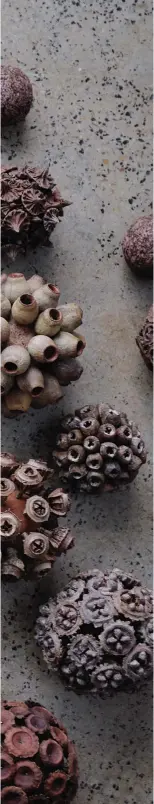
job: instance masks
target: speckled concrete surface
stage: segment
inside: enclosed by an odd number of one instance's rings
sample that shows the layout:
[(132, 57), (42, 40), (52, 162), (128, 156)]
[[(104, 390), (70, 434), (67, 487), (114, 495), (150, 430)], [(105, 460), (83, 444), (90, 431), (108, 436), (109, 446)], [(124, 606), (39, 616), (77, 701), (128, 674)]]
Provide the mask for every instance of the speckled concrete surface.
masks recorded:
[(141, 471), (134, 485), (126, 492), (94, 501), (80, 497), (73, 502), (69, 519), (76, 535), (75, 550), (56, 564), (52, 578), (44, 579), (38, 587), (22, 584), (2, 588), (3, 640), (2, 693), (9, 698), (31, 696), (54, 708), (56, 714), (64, 721), (77, 745), (80, 763), (80, 786), (76, 801), (79, 804), (152, 804), (152, 708), (150, 687), (131, 698), (125, 695), (103, 702), (84, 697), (80, 698), (66, 689), (57, 676), (48, 674), (33, 640), (33, 627), (40, 599), (45, 600), (49, 591), (59, 589), (80, 567), (120, 565), (134, 570), (142, 580), (152, 585), (152, 379), (141, 358), (134, 340), (152, 299), (152, 283), (140, 282), (133, 276), (124, 262), (120, 243), (127, 226), (140, 214), (147, 214), (151, 211), (152, 113), (151, 103), (152, 83), (152, 28), (150, 0), (102, 0), (49, 0), (13, 0), (2, 0), (2, 61), (10, 60), (25, 69), (33, 83), (35, 102), (24, 126), (14, 132), (7, 131), (2, 139), (2, 162), (50, 164), (61, 189), (73, 202), (53, 237), (53, 249), (35, 253), (17, 263), (17, 270), (25, 270), (28, 277), (35, 270), (49, 276), (61, 286), (61, 301), (79, 300), (84, 309), (84, 329), (87, 339), (87, 348), (83, 356), (84, 372), (78, 384), (66, 390), (64, 402), (57, 409), (30, 413), (19, 420), (2, 421), (2, 447), (15, 450), (22, 456), (50, 454), (49, 438), (52, 422), (62, 410), (68, 411), (79, 403), (104, 399), (126, 408), (140, 424), (149, 451), (147, 464)]

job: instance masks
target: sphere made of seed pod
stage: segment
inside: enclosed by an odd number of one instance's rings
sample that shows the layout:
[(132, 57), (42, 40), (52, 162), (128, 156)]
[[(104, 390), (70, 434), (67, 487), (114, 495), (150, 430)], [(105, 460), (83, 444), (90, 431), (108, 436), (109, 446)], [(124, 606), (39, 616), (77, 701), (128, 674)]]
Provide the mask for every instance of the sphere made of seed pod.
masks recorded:
[(107, 694), (112, 694), (121, 689), (131, 691), (142, 683), (146, 684), (152, 674), (153, 644), (152, 632), (153, 626), (153, 605), (152, 596), (149, 590), (142, 587), (139, 580), (117, 568), (111, 571), (91, 570), (82, 573), (71, 581), (67, 587), (61, 591), (55, 600), (50, 599), (45, 607), (40, 607), (40, 615), (36, 623), (35, 638), (43, 653), (44, 660), (50, 669), (57, 669), (64, 680), (78, 692), (89, 690), (103, 697)]
[(145, 363), (150, 370), (153, 371), (153, 327), (154, 309), (154, 305), (152, 305), (149, 310), (146, 318), (144, 323), (139, 332), (136, 338), (136, 342)]
[(152, 278), (153, 272), (153, 215), (139, 217), (130, 227), (124, 237), (122, 245), (124, 256), (126, 261), (134, 273), (136, 273), (138, 277)]
[(29, 804), (33, 801), (54, 804), (70, 804), (77, 792), (79, 775), (78, 762), (75, 746), (71, 741), (64, 725), (58, 721), (54, 714), (39, 704), (31, 701), (6, 701), (2, 702), (1, 715), (1, 750), (2, 754), (1, 783), (1, 801), (10, 804)]
[(32, 85), (29, 79), (18, 66), (14, 67), (10, 65), (2, 65), (1, 70), (1, 118), (2, 126), (18, 123), (21, 120), (25, 119), (31, 108), (33, 100), (33, 92)]
[(68, 415), (61, 421), (61, 429), (56, 438), (56, 448), (53, 452), (53, 459), (58, 469), (62, 481), (75, 490), (100, 493), (104, 491), (111, 491), (119, 487), (123, 488), (127, 484), (131, 483), (135, 479), (142, 464), (146, 463), (146, 452), (145, 445), (137, 425), (129, 419), (126, 413), (120, 412), (106, 404), (102, 403), (96, 406), (90, 405), (76, 410), (74, 415)]
[(26, 579), (37, 579), (50, 571), (57, 556), (66, 551), (73, 545), (73, 538), (70, 529), (58, 527), (58, 518), (66, 515), (70, 506), (70, 501), (67, 493), (61, 488), (46, 490), (46, 479), (52, 477), (52, 472), (44, 461), (31, 458), (26, 462), (20, 463), (14, 455), (3, 453), (1, 457), (1, 504), (0, 527), (2, 556), (1, 561), (1, 568), (2, 580), (7, 581)]
[[(73, 328), (82, 323), (82, 310), (75, 304), (67, 303), (58, 308), (60, 292), (58, 287), (44, 281), (41, 276), (35, 275), (27, 281), (22, 273), (15, 272), (8, 275), (2, 274), (1, 310), (2, 314), (0, 323), (1, 337), (1, 395), (3, 399), (2, 410), (6, 416), (15, 416), (21, 412), (27, 412), (30, 406), (37, 409), (58, 403), (63, 395), (63, 388), (81, 377), (83, 368), (78, 358), (82, 353), (85, 346), (85, 338)], [(81, 433), (78, 444), (82, 441)], [(72, 438), (70, 445), (74, 443)]]

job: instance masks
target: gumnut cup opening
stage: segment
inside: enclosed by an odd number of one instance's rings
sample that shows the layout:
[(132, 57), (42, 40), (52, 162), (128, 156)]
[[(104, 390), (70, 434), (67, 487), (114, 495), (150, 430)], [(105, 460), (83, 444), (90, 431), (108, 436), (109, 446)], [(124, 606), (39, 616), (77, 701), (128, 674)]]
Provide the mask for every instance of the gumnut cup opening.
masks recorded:
[[(31, 458), (26, 462), (20, 463), (14, 455), (3, 453), (1, 457), (1, 505), (0, 524), (1, 546), (1, 573), (3, 581), (14, 581), (22, 579), (38, 579), (52, 569), (56, 557), (73, 546), (73, 537), (68, 527), (64, 528), (58, 525), (58, 517), (62, 518), (66, 515), (70, 507), (70, 500), (67, 493), (61, 488), (52, 489), (51, 479), (54, 474), (45, 461)], [(48, 478), (48, 487), (45, 486)]]
[(151, 592), (141, 584), (137, 578), (121, 569), (115, 568), (103, 572), (99, 568), (83, 572), (71, 581), (69, 585), (60, 592), (55, 600), (50, 599), (45, 607), (40, 607), (40, 615), (37, 621), (35, 634), (36, 640), (42, 651), (44, 660), (50, 669), (58, 670), (63, 680), (78, 692), (90, 691), (103, 697), (108, 694), (112, 695), (121, 690), (130, 692), (147, 683), (152, 674), (153, 664), (153, 601)]
[(57, 719), (54, 714), (50, 712), (44, 707), (31, 701), (22, 702), (4, 701), (2, 705), (1, 732), (1, 748), (2, 754), (1, 763), (1, 800), (10, 804), (27, 804), (33, 801), (54, 804), (69, 804), (77, 793), (79, 775), (78, 762), (75, 746), (71, 742), (65, 728)]
[(75, 411), (75, 413), (64, 417), (61, 422), (61, 429), (56, 438), (55, 448), (53, 452), (53, 460), (63, 483), (75, 490), (90, 493), (101, 493), (105, 491), (112, 491), (131, 483), (137, 475), (141, 467), (146, 461), (147, 454), (145, 445), (138, 426), (134, 421), (130, 420), (125, 412), (121, 412), (107, 404), (101, 403), (97, 406), (89, 405)]

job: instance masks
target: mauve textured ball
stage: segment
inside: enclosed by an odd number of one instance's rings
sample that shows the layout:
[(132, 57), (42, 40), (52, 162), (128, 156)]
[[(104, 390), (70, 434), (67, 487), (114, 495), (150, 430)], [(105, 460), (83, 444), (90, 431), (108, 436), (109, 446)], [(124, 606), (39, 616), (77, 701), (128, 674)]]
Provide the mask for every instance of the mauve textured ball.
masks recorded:
[(128, 264), (134, 272), (138, 275), (146, 277), (152, 277), (153, 269), (153, 214), (141, 217), (130, 227), (125, 235), (122, 245), (124, 256)]
[(20, 68), (8, 66), (2, 66), (1, 71), (1, 122), (2, 126), (17, 122), (24, 119), (30, 110), (33, 100), (33, 92), (31, 83), (28, 77), (24, 74)]

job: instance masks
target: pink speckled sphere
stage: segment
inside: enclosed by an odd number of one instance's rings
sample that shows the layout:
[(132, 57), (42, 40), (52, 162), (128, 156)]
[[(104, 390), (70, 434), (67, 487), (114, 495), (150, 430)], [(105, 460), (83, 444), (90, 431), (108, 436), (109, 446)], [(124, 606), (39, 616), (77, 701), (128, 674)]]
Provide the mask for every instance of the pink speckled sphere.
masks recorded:
[(140, 217), (128, 230), (124, 237), (122, 245), (124, 256), (126, 261), (131, 268), (133, 272), (139, 276), (148, 278), (152, 277), (153, 271), (153, 215)]
[(14, 123), (24, 119), (30, 110), (33, 100), (33, 92), (31, 83), (28, 77), (24, 74), (20, 68), (7, 65), (1, 67), (1, 122), (2, 126)]

